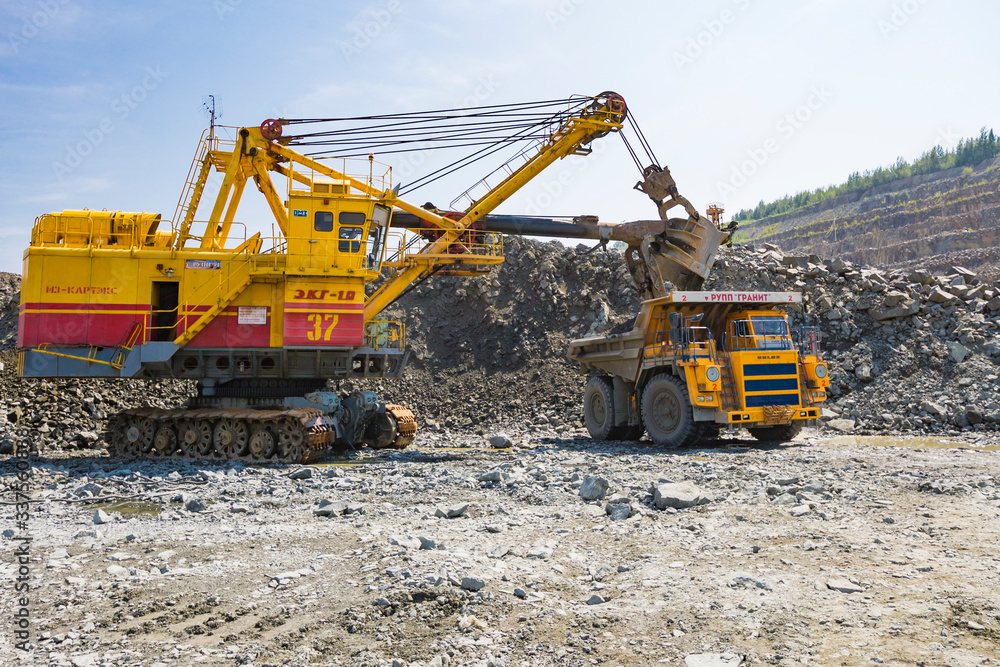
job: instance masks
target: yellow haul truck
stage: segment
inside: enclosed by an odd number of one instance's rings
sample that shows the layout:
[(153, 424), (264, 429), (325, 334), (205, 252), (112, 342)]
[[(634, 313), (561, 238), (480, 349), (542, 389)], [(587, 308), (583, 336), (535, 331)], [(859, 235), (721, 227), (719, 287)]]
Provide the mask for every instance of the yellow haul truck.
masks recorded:
[(800, 292), (707, 292), (675, 291), (644, 302), (631, 333), (572, 340), (567, 357), (591, 375), (584, 394), (584, 419), (591, 436), (596, 439), (638, 439), (645, 431), (656, 445), (681, 448), (717, 434), (723, 426), (744, 427), (758, 440), (781, 441), (794, 437), (806, 421), (818, 418), (829, 385), (828, 370), (820, 355), (818, 328), (806, 326), (792, 333), (782, 306), (802, 303)]

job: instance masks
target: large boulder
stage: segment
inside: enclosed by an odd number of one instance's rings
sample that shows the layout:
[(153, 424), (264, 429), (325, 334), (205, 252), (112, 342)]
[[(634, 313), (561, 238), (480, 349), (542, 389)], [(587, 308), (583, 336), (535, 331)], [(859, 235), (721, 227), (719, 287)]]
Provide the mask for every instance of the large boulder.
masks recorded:
[(914, 315), (918, 313), (920, 307), (919, 302), (915, 299), (911, 299), (901, 292), (895, 291), (890, 291), (883, 299), (880, 305), (869, 310), (871, 317), (877, 321), (881, 321)]
[(579, 494), (581, 498), (587, 501), (605, 499), (609, 486), (608, 480), (602, 477), (587, 475), (583, 480), (579, 490)]
[(661, 483), (654, 486), (654, 504), (659, 510), (668, 508), (681, 509), (711, 502), (711, 497), (705, 493), (694, 484), (690, 482), (682, 482), (678, 483)]

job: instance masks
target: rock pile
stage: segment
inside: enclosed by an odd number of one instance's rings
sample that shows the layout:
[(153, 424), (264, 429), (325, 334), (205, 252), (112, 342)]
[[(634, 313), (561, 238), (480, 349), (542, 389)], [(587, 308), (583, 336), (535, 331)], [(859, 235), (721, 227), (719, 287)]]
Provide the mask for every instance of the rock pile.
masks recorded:
[[(425, 433), (458, 431), (557, 434), (579, 433), (584, 379), (564, 357), (569, 339), (597, 333), (628, 331), (640, 305), (620, 253), (510, 237), (506, 239), (507, 261), (485, 277), (439, 277), (419, 285), (384, 313), (387, 318), (404, 321), (412, 357), (403, 380), (365, 383), (388, 399), (413, 408)], [(776, 246), (723, 248), (706, 289), (802, 291), (805, 311), (791, 313), (795, 327), (806, 319), (820, 327), (833, 382), (825, 416), (831, 428), (861, 432), (904, 431), (916, 433), (975, 432), (1000, 429), (1000, 333), (1000, 285), (984, 283), (959, 266), (942, 276), (920, 271), (884, 271), (837, 260), (783, 254)], [(6, 365), (0, 376), (0, 441), (23, 437), (63, 448), (92, 442), (108, 415), (127, 406), (178, 406), (195, 390), (192, 382), (19, 381), (15, 377), (14, 353), (19, 277), (0, 273), (0, 358)]]
[[(844, 261), (786, 255), (770, 244), (757, 248), (745, 245), (722, 249), (706, 290), (801, 291), (804, 295), (804, 312), (792, 312), (793, 326), (801, 326), (804, 316), (821, 330), (833, 385), (825, 419), (841, 430), (935, 432), (995, 430), (1000, 419), (1000, 333), (1000, 284), (985, 284), (960, 266), (940, 277), (921, 271), (884, 271)], [(381, 391), (414, 406), (430, 427), (480, 428), (495, 424), (559, 432), (578, 428), (584, 379), (563, 357), (569, 339), (590, 334), (629, 331), (639, 305), (621, 255), (534, 241), (514, 238), (507, 241), (507, 262), (487, 278), (445, 278), (413, 291), (388, 314), (404, 321), (415, 357), (401, 383), (378, 383)]]
[(508, 428), (513, 434), (530, 430), (562, 433), (579, 427), (582, 390), (585, 380), (565, 358), (569, 340), (589, 334), (629, 330), (640, 303), (620, 253), (596, 251), (584, 246), (569, 248), (557, 242), (546, 243), (515, 237), (505, 238), (506, 262), (487, 276), (472, 278), (446, 277), (433, 279), (417, 287), (386, 312), (385, 317), (405, 322), (411, 360), (402, 381), (372, 382), (372, 389), (416, 409), (422, 425), (434, 428), (490, 431), (494, 427)]
[[(792, 290), (805, 293), (805, 314), (821, 329), (831, 372), (833, 402), (827, 407), (833, 425), (844, 429), (925, 431), (930, 432), (995, 429), (1000, 421), (1000, 368), (1000, 285), (981, 283), (973, 273), (956, 266), (947, 275), (935, 276), (923, 271), (883, 271), (842, 261), (782, 254), (775, 246), (766, 245), (758, 250), (744, 246), (722, 254), (708, 289)], [(796, 313), (792, 320), (803, 321)]]
[(16, 343), (17, 319), (20, 290), (20, 275), (0, 272), (0, 351), (4, 350), (13, 349)]

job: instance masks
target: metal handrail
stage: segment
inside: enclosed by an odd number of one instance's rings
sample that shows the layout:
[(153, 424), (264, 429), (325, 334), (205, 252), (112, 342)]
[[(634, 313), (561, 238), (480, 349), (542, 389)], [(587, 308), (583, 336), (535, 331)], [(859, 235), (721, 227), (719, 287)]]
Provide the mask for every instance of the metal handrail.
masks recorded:
[[(149, 325), (146, 325), (143, 334), (143, 340), (151, 340), (151, 331), (164, 330), (172, 330), (176, 336), (180, 335), (177, 330), (178, 326), (183, 324), (183, 331), (187, 331), (189, 327), (188, 319), (194, 317), (196, 323), (204, 313), (195, 309), (207, 306), (211, 310), (213, 298), (217, 302), (232, 289), (234, 275), (246, 267), (250, 272), (251, 266), (251, 260), (259, 256), (251, 253), (239, 253), (248, 255), (243, 263), (233, 264), (230, 271), (224, 273), (220, 267), (217, 281), (207, 281), (199, 290), (204, 291), (209, 288), (203, 297), (198, 297), (191, 295), (172, 309), (150, 310)], [(173, 314), (175, 322), (171, 325), (153, 325), (156, 314)]]
[[(452, 243), (443, 254), (454, 255), (466, 255), (488, 257), (502, 257), (504, 253), (503, 248), (503, 235), (498, 233), (475, 230), (468, 230)], [(387, 255), (384, 264), (397, 264), (405, 260), (407, 255), (414, 255), (421, 254), (432, 242), (427, 240), (416, 234), (409, 234), (398, 232), (390, 232), (390, 236), (395, 244), (395, 248), (387, 248)], [(388, 250), (392, 250), (391, 255)]]
[(483, 185), (488, 192), (492, 189), (487, 180), (500, 172), (506, 172), (504, 178), (513, 174), (514, 170), (510, 165), (521, 157), (525, 163), (527, 162), (541, 151), (544, 141), (538, 140), (512, 157), (486, 176), (482, 178), (450, 202), (449, 208), (454, 210), (457, 203), (463, 199), (467, 199), (472, 206), (478, 200), (469, 193)]
[(718, 364), (718, 353), (714, 338), (710, 330), (706, 327), (699, 327), (687, 326), (680, 329), (680, 340), (674, 340), (669, 330), (647, 333), (644, 339), (644, 358), (655, 359), (662, 359), (670, 356), (682, 362), (688, 362), (700, 359), (708, 359), (714, 364)]
[[(144, 322), (133, 321), (126, 330), (116, 347), (112, 350), (110, 358), (106, 360), (97, 358), (97, 354), (104, 349), (104, 346), (88, 345), (88, 355), (84, 357), (63, 352), (57, 352), (47, 349), (55, 344), (43, 343), (34, 348), (35, 352), (48, 355), (110, 366), (119, 371), (124, 365), (127, 354), (139, 341), (144, 340)], [(23, 360), (19, 358), (19, 363), (23, 365)], [(24, 370), (22, 365), (18, 371)]]
[[(386, 164), (365, 158), (332, 157), (316, 156), (316, 160), (329, 166), (343, 176), (343, 180), (352, 179), (364, 182), (370, 187), (383, 191), (392, 190), (392, 167)], [(312, 191), (301, 189), (302, 184), (289, 177), (287, 185), (287, 194), (295, 194), (316, 195)], [(308, 172), (310, 181), (322, 183), (326, 183), (327, 175), (311, 169)], [(359, 163), (368, 167), (368, 171), (348, 171), (348, 163), (356, 166)], [(375, 165), (385, 168), (381, 173), (377, 173), (373, 170)], [(332, 165), (339, 161), (341, 166), (338, 168)], [(303, 170), (299, 174), (305, 177), (307, 172)]]
[(793, 333), (793, 341), (801, 356), (810, 355), (819, 355), (821, 350), (822, 331), (819, 327), (813, 326), (803, 326)]
[[(226, 247), (205, 249), (207, 251), (233, 249), (246, 242), (247, 239), (248, 229), (246, 224), (238, 221), (231, 222), (230, 234), (227, 238), (227, 243), (231, 241), (240, 241), (231, 248)], [(188, 240), (200, 242), (204, 239), (204, 235), (197, 235), (189, 232), (187, 238)], [(232, 233), (232, 227), (241, 227), (243, 231), (242, 241), (238, 237), (234, 237)], [(207, 220), (193, 220), (191, 223), (192, 227), (197, 224), (200, 225), (205, 225), (207, 233), (208, 225), (212, 222)], [(198, 250), (201, 248), (193, 247), (187, 247), (183, 250)]]
[[(86, 236), (86, 243), (80, 242), (81, 247), (104, 247), (104, 244), (95, 244), (94, 239), (95, 235), (94, 220), (92, 216), (88, 216), (86, 229), (71, 229), (69, 223), (61, 213), (54, 213), (37, 216), (33, 225), (30, 242), (32, 246), (49, 244), (66, 246), (66, 236)], [(144, 242), (148, 234), (140, 234), (140, 229), (138, 224), (130, 226), (127, 232), (121, 230), (113, 231), (109, 227), (107, 231), (107, 237), (113, 236), (117, 239), (128, 238), (128, 248), (136, 248), (147, 247)], [(54, 218), (55, 222), (52, 227), (44, 229), (39, 228), (43, 219), (49, 220)], [(56, 235), (56, 242), (43, 241), (39, 238), (43, 235)], [(159, 224), (172, 222), (161, 218)], [(74, 216), (68, 216), (72, 219), (78, 220), (81, 218)], [(91, 211), (95, 213), (104, 213), (107, 211)], [(117, 241), (115, 245), (124, 245)]]
[(728, 352), (754, 350), (795, 350), (795, 344), (790, 335), (760, 335), (747, 332), (738, 334), (735, 327), (740, 324), (749, 325), (748, 320), (737, 320), (730, 323), (729, 330), (724, 334), (723, 347)]
[(381, 320), (374, 320), (365, 324), (365, 331), (364, 336), (366, 345), (376, 350), (383, 350), (390, 349), (401, 351), (405, 348), (405, 325), (399, 321)]

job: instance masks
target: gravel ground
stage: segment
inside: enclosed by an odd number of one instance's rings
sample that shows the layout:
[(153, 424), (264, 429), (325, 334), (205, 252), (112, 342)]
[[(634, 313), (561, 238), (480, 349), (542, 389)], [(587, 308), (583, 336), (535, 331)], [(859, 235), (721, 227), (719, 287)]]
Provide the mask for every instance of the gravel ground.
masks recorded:
[[(737, 437), (695, 449), (666, 452), (644, 443), (597, 444), (585, 437), (579, 414), (584, 379), (563, 357), (569, 337), (628, 330), (638, 305), (620, 255), (512, 239), (507, 263), (485, 279), (444, 278), (421, 286), (385, 314), (405, 321), (413, 360), (402, 381), (368, 384), (415, 410), (421, 429), (415, 446), (404, 452), (363, 453), (308, 468), (181, 461), (114, 461), (100, 449), (107, 416), (126, 406), (180, 406), (194, 390), (189, 382), (18, 380), (13, 353), (19, 278), (0, 273), (0, 471), (11, 503), (15, 445), (38, 448), (32, 460), (29, 573), (33, 653), (16, 652), (11, 623), (0, 636), (0, 665), (347, 665), (408, 667), (550, 665), (943, 665), (999, 664), (1000, 610), (998, 542), (1000, 417), (1000, 287), (956, 267), (945, 274), (886, 272), (837, 260), (782, 255), (775, 247), (723, 250), (708, 289), (801, 290), (824, 336), (833, 382), (823, 428), (782, 447), (766, 448)], [(16, 614), (19, 536), (14, 505), (0, 505), (4, 619)]]
[[(959, 440), (828, 438), (812, 430), (783, 447), (762, 447), (741, 439), (724, 439), (700, 449), (667, 451), (632, 443), (596, 445), (578, 431), (546, 435), (529, 430), (496, 448), (474, 433), (428, 434), (410, 451), (359, 454), (311, 467), (256, 467), (210, 462), (113, 461), (97, 453), (49, 452), (32, 460), (31, 569), (32, 654), (14, 652), (11, 631), (0, 636), (2, 664), (99, 665), (478, 665), (977, 665), (1000, 664), (1000, 559), (995, 548), (1000, 534), (1000, 439)], [(16, 575), (12, 531), (3, 535), (2, 575), (7, 587)], [(2, 529), (14, 528), (14, 507), (2, 506)], [(12, 618), (14, 595), (0, 597), (0, 614)], [(4, 478), (14, 475), (13, 461), (0, 462)]]

